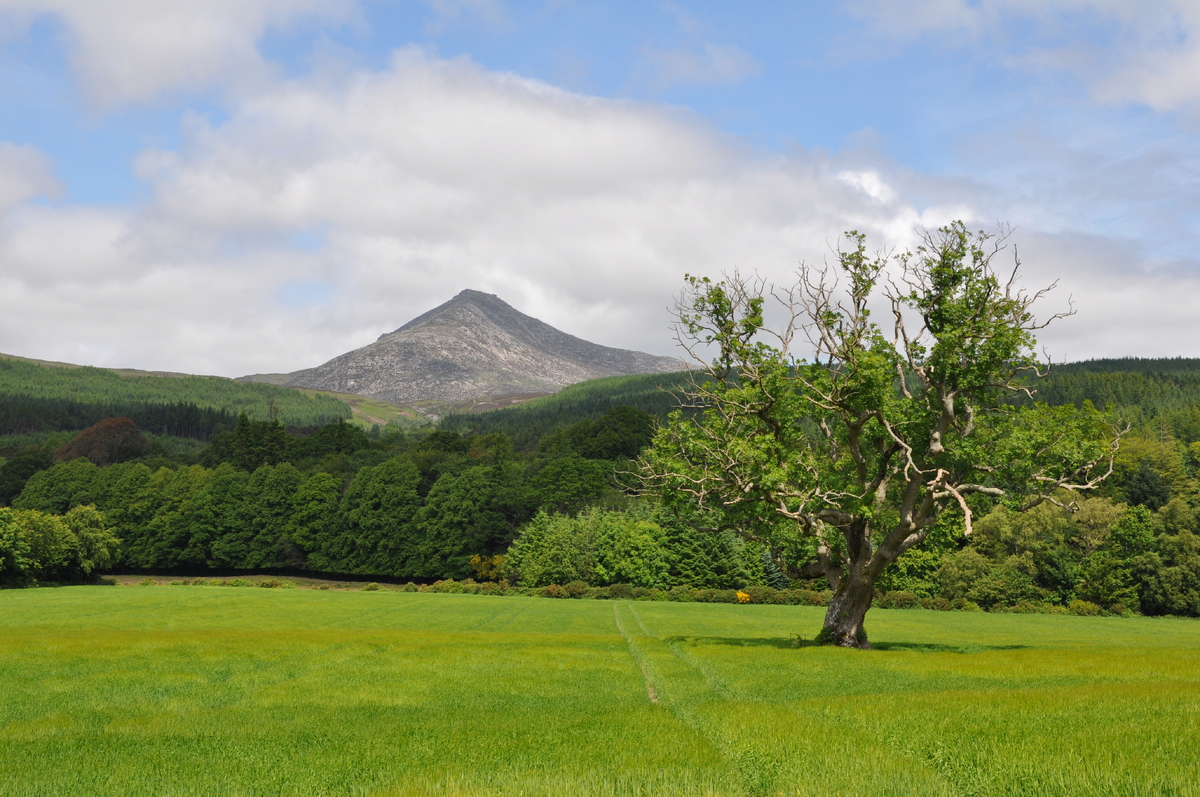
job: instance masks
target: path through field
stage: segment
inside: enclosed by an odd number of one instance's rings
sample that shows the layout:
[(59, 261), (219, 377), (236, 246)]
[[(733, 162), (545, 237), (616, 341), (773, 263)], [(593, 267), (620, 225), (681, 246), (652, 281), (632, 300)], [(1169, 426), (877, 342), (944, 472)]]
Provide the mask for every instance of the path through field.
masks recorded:
[(0, 795), (487, 795), (1200, 795), (1200, 621), (1000, 615), (875, 610), (868, 619), (875, 651), (848, 651), (807, 645), (820, 626), (821, 610), (808, 607), (554, 600), (460, 595), (167, 586), (0, 591)]

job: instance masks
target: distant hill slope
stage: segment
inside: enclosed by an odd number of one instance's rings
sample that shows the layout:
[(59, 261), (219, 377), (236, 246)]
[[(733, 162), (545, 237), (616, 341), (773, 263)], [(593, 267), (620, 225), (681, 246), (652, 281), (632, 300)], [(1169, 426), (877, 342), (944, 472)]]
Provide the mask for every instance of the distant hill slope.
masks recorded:
[(1087, 399), (1100, 408), (1110, 404), (1127, 408), (1137, 408), (1144, 415), (1151, 416), (1192, 406), (1200, 406), (1200, 359), (1178, 358), (1121, 358), (1091, 360), (1053, 366), (1048, 378), (1029, 381), (1036, 391), (1035, 399), (1050, 404), (1081, 404)]
[(501, 395), (553, 392), (572, 384), (602, 377), (675, 371), (683, 365), (676, 359), (598, 345), (567, 334), (518, 311), (494, 295), (466, 289), (446, 303), (418, 317), (367, 346), (342, 355), (318, 367), (295, 373), (285, 385), (377, 397), (400, 403), (427, 400), (456, 402)]
[(204, 438), (218, 425), (229, 426), (242, 411), (253, 419), (267, 419), (272, 403), (282, 423), (302, 426), (321, 425), (352, 415), (347, 404), (331, 396), (309, 395), (294, 389), (258, 384), (243, 384), (227, 378), (129, 370), (120, 371), (68, 364), (36, 361), (0, 354), (0, 434), (81, 430), (101, 419), (117, 416), (131, 417), (140, 427), (155, 433)]
[(471, 414), (461, 413), (446, 415), (439, 423), (440, 428), (464, 432), (470, 430), (483, 434), (503, 429), (518, 449), (523, 449), (556, 428), (570, 426), (582, 420), (597, 418), (615, 406), (630, 406), (640, 409), (662, 420), (677, 407), (678, 393), (688, 376), (683, 371), (666, 373), (602, 378), (569, 386), (554, 394), (529, 401), (513, 407)]
[[(1190, 432), (1192, 407), (1200, 407), (1200, 359), (1157, 359), (1125, 358), (1086, 361), (1054, 366), (1048, 378), (1028, 380), (1037, 401), (1057, 405), (1090, 401), (1100, 408), (1115, 404), (1129, 420), (1138, 421), (1166, 415), (1179, 438), (1188, 442), (1200, 438), (1200, 427)], [(518, 447), (524, 447), (555, 428), (569, 426), (584, 420), (597, 418), (613, 407), (623, 405), (639, 408), (663, 420), (676, 405), (675, 395), (686, 379), (684, 372), (598, 379), (574, 385), (554, 394), (510, 408), (473, 414), (449, 414), (440, 421), (440, 428), (460, 431), (473, 430), (483, 433), (504, 430)], [(1026, 402), (1017, 396), (1017, 404)]]

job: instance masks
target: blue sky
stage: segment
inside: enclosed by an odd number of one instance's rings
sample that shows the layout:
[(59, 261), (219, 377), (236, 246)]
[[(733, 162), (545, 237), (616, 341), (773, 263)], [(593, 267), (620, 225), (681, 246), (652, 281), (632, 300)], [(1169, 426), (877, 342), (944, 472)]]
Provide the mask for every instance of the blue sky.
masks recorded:
[(918, 228), (962, 218), (981, 228), (1011, 222), (1028, 284), (1061, 283), (1045, 310), (1060, 310), (1070, 293), (1079, 312), (1042, 337), (1056, 358), (1200, 354), (1200, 8), (1182, 0), (954, 0), (739, 4), (468, 0), (390, 3), (346, 0), (212, 0), (172, 5), (138, 0), (0, 0), (0, 351), (69, 361), (231, 375), (307, 367), (366, 343), (467, 287), (486, 290), (567, 331), (609, 345), (670, 353), (668, 306), (685, 272), (715, 274), (738, 266), (785, 282), (799, 260), (819, 263), (841, 231), (857, 227), (879, 246), (912, 246)]

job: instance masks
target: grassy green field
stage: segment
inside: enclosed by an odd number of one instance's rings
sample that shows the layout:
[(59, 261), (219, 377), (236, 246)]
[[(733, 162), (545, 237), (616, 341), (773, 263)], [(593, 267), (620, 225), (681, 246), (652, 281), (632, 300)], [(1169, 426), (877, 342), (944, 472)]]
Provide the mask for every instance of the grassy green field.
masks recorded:
[(1032, 616), (874, 610), (868, 619), (875, 651), (816, 648), (795, 640), (815, 636), (823, 610), (807, 607), (553, 600), (460, 595), (174, 586), (122, 586), (0, 591), (0, 795), (239, 795), (374, 794), (637, 795), (1200, 795), (1200, 622), (1190, 620)]

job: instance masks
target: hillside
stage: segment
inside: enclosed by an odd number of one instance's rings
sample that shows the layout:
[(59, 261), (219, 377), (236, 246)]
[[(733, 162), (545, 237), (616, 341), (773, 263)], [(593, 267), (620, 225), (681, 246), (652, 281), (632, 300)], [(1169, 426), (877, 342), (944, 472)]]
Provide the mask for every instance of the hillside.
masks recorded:
[[(552, 393), (572, 384), (603, 377), (674, 371), (682, 366), (677, 359), (598, 345), (562, 332), (516, 310), (494, 295), (466, 289), (444, 304), (416, 318), (369, 345), (337, 357), (320, 366), (293, 374), (285, 385), (375, 397), (398, 403), (428, 400), (460, 402), (502, 395)], [(278, 380), (278, 374), (247, 378)]]
[[(1200, 408), (1200, 359), (1159, 359), (1127, 358), (1085, 361), (1054, 366), (1048, 378), (1027, 380), (1036, 391), (1035, 400), (1054, 405), (1090, 401), (1098, 407), (1115, 406), (1127, 419), (1136, 422), (1163, 416), (1177, 437), (1188, 442), (1200, 439), (1200, 418), (1192, 408)], [(485, 433), (502, 429), (520, 446), (551, 430), (595, 418), (617, 405), (633, 406), (663, 420), (676, 405), (675, 391), (685, 382), (685, 372), (599, 379), (577, 384), (553, 394), (513, 407), (475, 414), (453, 413), (440, 420), (440, 428)], [(1016, 397), (1017, 404), (1028, 401), (1021, 397)]]
[(632, 406), (663, 420), (679, 404), (676, 393), (686, 380), (687, 373), (678, 372), (612, 377), (593, 380), (569, 386), (554, 394), (534, 399), (512, 407), (470, 414), (458, 413), (448, 415), (439, 422), (440, 428), (464, 432), (470, 430), (482, 434), (503, 430), (513, 441), (516, 447), (523, 448), (535, 442), (543, 435), (555, 429), (598, 417), (616, 406)]
[(103, 418), (128, 416), (146, 430), (175, 436), (205, 438), (218, 426), (230, 426), (243, 411), (252, 419), (266, 419), (274, 409), (282, 423), (301, 426), (319, 425), (350, 416), (350, 408), (336, 398), (262, 384), (246, 384), (224, 378), (126, 370), (122, 372), (86, 366), (33, 361), (0, 354), (0, 435), (45, 431), (71, 431), (84, 428)]

